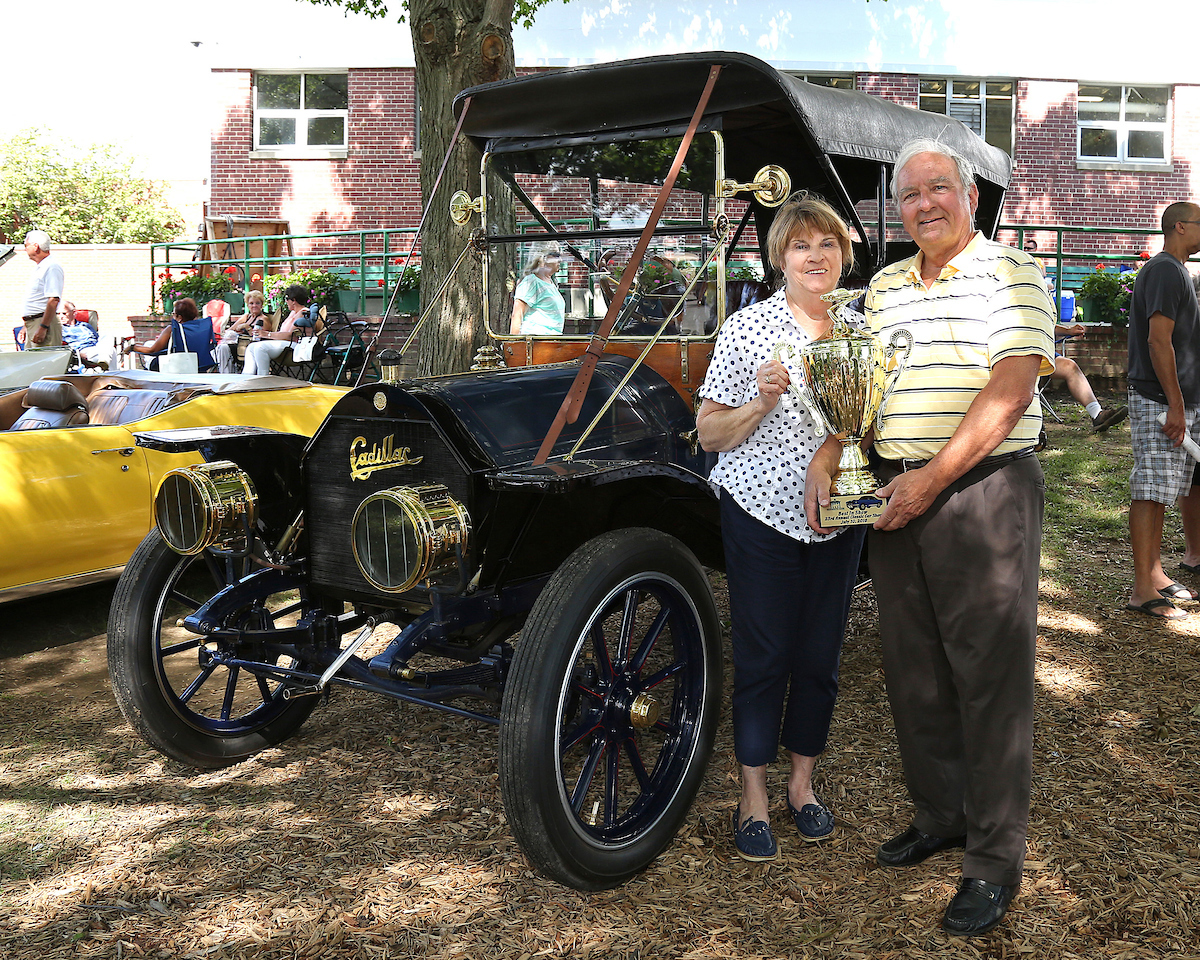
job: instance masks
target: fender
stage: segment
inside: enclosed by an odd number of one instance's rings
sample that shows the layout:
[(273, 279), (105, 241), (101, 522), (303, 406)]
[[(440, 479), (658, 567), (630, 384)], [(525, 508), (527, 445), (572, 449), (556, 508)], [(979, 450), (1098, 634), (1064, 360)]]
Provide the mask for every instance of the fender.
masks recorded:
[(488, 476), (488, 483), (511, 498), (508, 503), (522, 512), (509, 525), (514, 538), (500, 550), (508, 568), (497, 574), (502, 580), (523, 578), (547, 564), (558, 566), (580, 544), (608, 530), (630, 527), (650, 527), (674, 537), (689, 547), (704, 566), (724, 569), (717, 496), (708, 481), (687, 469), (668, 463), (648, 461), (571, 461), (506, 471)]
[(300, 468), (301, 457), (310, 439), (301, 435), (248, 426), (217, 426), (140, 432), (134, 434), (138, 446), (165, 452), (199, 452), (206, 462), (229, 459), (248, 474), (259, 497), (260, 516), (270, 530), (282, 530), (295, 516), (303, 501), (303, 489)]

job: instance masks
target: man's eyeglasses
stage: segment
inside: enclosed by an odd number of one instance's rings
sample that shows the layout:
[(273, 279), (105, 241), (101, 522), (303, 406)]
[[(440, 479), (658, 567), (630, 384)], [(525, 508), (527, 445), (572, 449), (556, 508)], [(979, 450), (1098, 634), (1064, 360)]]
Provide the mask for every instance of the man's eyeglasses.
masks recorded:
[(1177, 223), (1200, 223), (1200, 219), (1182, 219), (1175, 222)]

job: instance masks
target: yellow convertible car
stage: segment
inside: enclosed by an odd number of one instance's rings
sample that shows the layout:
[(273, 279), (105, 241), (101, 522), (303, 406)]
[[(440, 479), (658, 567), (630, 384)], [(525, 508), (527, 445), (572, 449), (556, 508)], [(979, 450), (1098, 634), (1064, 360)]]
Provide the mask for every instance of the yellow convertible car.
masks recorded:
[(25, 388), (0, 395), (0, 603), (118, 576), (131, 554), (153, 525), (153, 498), (166, 471), (202, 460), (200, 453), (168, 453), (136, 446), (135, 433), (179, 428), (230, 425), (261, 427), (310, 437), (345, 388), (314, 385), (281, 377), (242, 377), (121, 371), (114, 375), (61, 376), (39, 380)]

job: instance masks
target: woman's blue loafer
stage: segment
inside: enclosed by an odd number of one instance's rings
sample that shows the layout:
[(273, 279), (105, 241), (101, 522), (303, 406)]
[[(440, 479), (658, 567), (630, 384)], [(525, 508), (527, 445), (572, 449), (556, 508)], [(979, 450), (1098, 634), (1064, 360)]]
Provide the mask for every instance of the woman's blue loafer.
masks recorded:
[(768, 823), (751, 817), (740, 824), (740, 806), (733, 811), (733, 826), (736, 851), (741, 858), (754, 862), (774, 860), (778, 855), (778, 846)]
[(835, 823), (834, 816), (818, 796), (814, 804), (805, 804), (798, 810), (793, 806), (789, 797), (787, 804), (796, 826), (802, 838), (807, 842), (813, 842), (826, 838), (834, 831)]

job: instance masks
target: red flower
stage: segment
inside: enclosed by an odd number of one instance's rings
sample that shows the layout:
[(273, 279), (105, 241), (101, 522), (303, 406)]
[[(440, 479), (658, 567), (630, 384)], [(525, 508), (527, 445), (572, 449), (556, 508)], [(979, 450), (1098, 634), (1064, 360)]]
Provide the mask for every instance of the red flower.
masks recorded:
[(404, 257), (396, 257), (393, 261), (393, 265), (401, 265), (404, 261)]
[(1143, 250), (1139, 255), (1140, 260), (1146, 260), (1150, 259), (1149, 253)]
[(358, 270), (354, 269), (350, 269), (349, 273), (352, 275), (356, 275)]
[(223, 272), (229, 275), (235, 275), (238, 269), (230, 265), (230, 267), (225, 268)]
[(252, 277), (252, 281), (257, 281), (261, 280), (261, 275), (257, 274), (253, 274)]
[(1095, 267), (1096, 270), (1101, 271), (1105, 269), (1105, 265), (1103, 264), (1096, 264)]
[(381, 279), (377, 281), (377, 285), (380, 287), (384, 287), (384, 281)]

